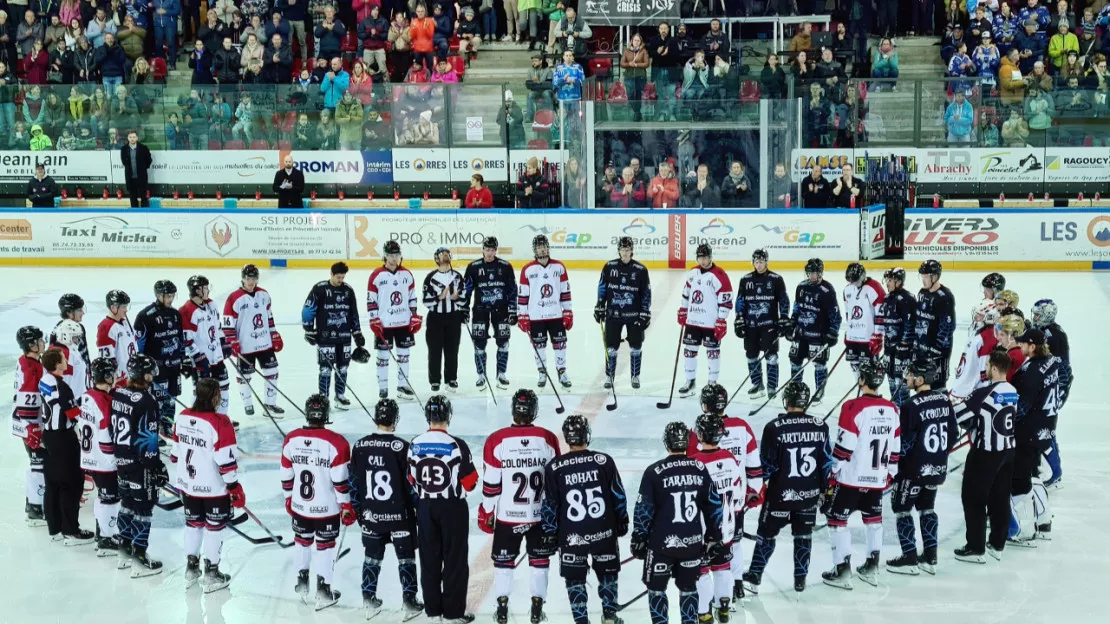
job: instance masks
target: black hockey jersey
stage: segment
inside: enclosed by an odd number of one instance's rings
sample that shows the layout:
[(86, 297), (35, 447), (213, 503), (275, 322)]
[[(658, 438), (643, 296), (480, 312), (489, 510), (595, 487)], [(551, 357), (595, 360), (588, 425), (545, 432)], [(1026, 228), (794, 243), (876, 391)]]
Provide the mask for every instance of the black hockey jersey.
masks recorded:
[(541, 528), (547, 535), (558, 535), (558, 543), (562, 551), (590, 550), (594, 546), (627, 534), (629, 522), (625, 489), (615, 464), (609, 455), (590, 450), (572, 452), (552, 459), (545, 468), (544, 490), (545, 494), (541, 510)]
[(1015, 439), (1018, 444), (1024, 443), (1044, 447), (1054, 438), (1058, 412), (1062, 398), (1059, 361), (1055, 356), (1027, 358), (1013, 378), (1013, 384), (1018, 392), (1017, 421), (1015, 425)]
[(354, 333), (360, 331), (360, 323), (357, 298), (353, 289), (346, 283), (335, 287), (328, 281), (321, 281), (314, 285), (305, 301), (302, 313), (302, 326), (305, 331), (316, 330), (318, 342), (324, 344), (349, 344)]
[(760, 447), (760, 454), (763, 478), (766, 485), (765, 499), (772, 508), (783, 510), (798, 510), (807, 509), (816, 505), (832, 463), (828, 426), (823, 422), (803, 413), (785, 413), (778, 416), (764, 427)]
[(111, 392), (111, 418), (117, 470), (122, 471), (141, 468), (152, 469), (161, 464), (158, 447), (159, 406), (157, 401), (149, 391), (127, 388), (117, 388)]
[(839, 335), (841, 316), (835, 288), (827, 281), (822, 279), (817, 285), (805, 280), (796, 287), (792, 321), (795, 327), (795, 340), (804, 340), (810, 342), (822, 342), (829, 336)]
[(703, 554), (706, 542), (720, 542), (723, 517), (722, 501), (705, 466), (698, 460), (682, 455), (673, 454), (650, 465), (643, 473), (634, 515), (633, 540), (647, 540), (651, 551), (680, 559), (700, 558)]
[(463, 297), (466, 306), (470, 306), (473, 295), (473, 308), (503, 309), (516, 310), (518, 292), (514, 270), (510, 263), (500, 258), (495, 258), (493, 262), (486, 262), (482, 259), (475, 260), (467, 266), (464, 276), (464, 293)]
[(914, 319), (914, 337), (915, 351), (924, 354), (936, 352), (951, 354), (953, 347), (953, 336), (956, 324), (955, 315), (955, 301), (951, 291), (945, 286), (941, 285), (935, 292), (924, 289), (918, 291)]
[(135, 318), (134, 327), (138, 352), (148, 355), (156, 361), (163, 376), (165, 368), (178, 369), (184, 356), (184, 338), (182, 318), (180, 312), (172, 307), (163, 306), (155, 302), (142, 309)]
[(887, 355), (902, 358), (908, 358), (913, 346), (915, 333), (914, 315), (917, 304), (912, 295), (903, 288), (899, 287), (889, 292), (883, 303), (881, 316)]
[(1060, 382), (1065, 392), (1070, 388), (1073, 378), (1073, 373), (1070, 361), (1070, 348), (1068, 336), (1056, 322), (1042, 328), (1051, 354), (1060, 359)]
[(652, 295), (649, 276), (646, 267), (634, 259), (627, 263), (622, 262), (619, 258), (608, 261), (601, 271), (598, 287), (597, 299), (599, 303), (605, 303), (606, 318), (624, 320), (637, 319), (640, 313), (650, 313)]
[(742, 320), (747, 327), (757, 329), (771, 327), (780, 319), (787, 318), (790, 314), (790, 302), (783, 278), (775, 272), (768, 270), (761, 274), (755, 271), (750, 272), (740, 279), (735, 301), (737, 318)]
[(940, 391), (931, 390), (926, 392), (918, 393), (900, 406), (901, 452), (899, 462), (899, 474), (912, 479), (917, 485), (940, 485), (946, 480), (949, 451), (959, 437), (954, 410), (948, 397)]
[(416, 492), (408, 477), (408, 442), (395, 435), (387, 433), (373, 433), (358, 440), (352, 448), (349, 467), (352, 503), (358, 513), (363, 529), (380, 534), (410, 528), (415, 519)]

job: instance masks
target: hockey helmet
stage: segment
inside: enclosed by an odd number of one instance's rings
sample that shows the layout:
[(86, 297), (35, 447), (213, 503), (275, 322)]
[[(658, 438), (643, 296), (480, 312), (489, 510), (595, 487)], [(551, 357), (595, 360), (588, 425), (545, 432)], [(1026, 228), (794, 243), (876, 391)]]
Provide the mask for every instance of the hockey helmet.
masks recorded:
[(983, 299), (973, 307), (973, 326), (977, 329), (987, 326), (993, 326), (998, 320), (1000, 315), (994, 300), (988, 299)]
[(716, 383), (710, 383), (702, 388), (700, 395), (700, 402), (704, 410), (719, 414), (723, 413), (729, 401), (729, 397), (727, 392), (724, 387)]
[(453, 412), (452, 405), (448, 398), (442, 395), (433, 395), (427, 402), (424, 408), (426, 421), (429, 423), (449, 423)]
[(98, 357), (92, 361), (89, 369), (91, 378), (94, 384), (114, 384), (117, 376), (117, 361), (113, 358)]
[(1025, 331), (1025, 320), (1018, 316), (1013, 314), (1007, 314), (999, 319), (996, 328), (1002, 332), (1008, 334), (1012, 337), (1016, 337)]
[(241, 270), (241, 279), (259, 279), (260, 272), (257, 266), (253, 264), (249, 263), (243, 266)]
[(322, 394), (313, 394), (306, 399), (305, 406), (305, 410), (306, 421), (310, 424), (318, 425), (322, 426), (330, 423), (329, 417), (330, 411), (330, 403), (328, 398)]
[(483, 240), (482, 245), (483, 249), (491, 249), (495, 251), (499, 250), (499, 242), (497, 238), (493, 236), (486, 236)]
[(1006, 279), (1001, 273), (993, 272), (986, 275), (983, 279), (981, 283), (982, 288), (989, 289), (994, 293), (998, 293), (1006, 288)]
[(530, 424), (536, 419), (538, 412), (538, 398), (534, 391), (530, 389), (522, 388), (515, 392), (511, 401), (511, 411), (514, 422), (521, 424)]
[(813, 274), (819, 275), (823, 275), (824, 267), (823, 261), (819, 258), (811, 258), (806, 263), (804, 270), (807, 277)]
[(799, 380), (789, 381), (782, 391), (783, 403), (784, 408), (788, 410), (793, 409), (804, 409), (809, 405), (811, 393), (807, 385), (803, 382)]
[(563, 437), (569, 446), (588, 446), (591, 440), (591, 428), (587, 419), (582, 414), (570, 414), (564, 421), (562, 428)]
[(23, 353), (29, 353), (38, 345), (39, 341), (43, 339), (43, 333), (39, 328), (32, 326), (24, 326), (17, 330), (16, 339), (19, 347)]
[(388, 427), (394, 427), (399, 419), (399, 408), (397, 403), (392, 399), (384, 398), (379, 400), (375, 406), (373, 417), (373, 422), (377, 425)]
[(933, 360), (923, 357), (919, 357), (912, 362), (907, 368), (906, 374), (907, 378), (911, 377), (919, 377), (923, 379), (925, 384), (931, 384), (935, 382), (939, 373), (937, 363)]
[(880, 362), (870, 358), (864, 358), (861, 362), (859, 369), (859, 378), (869, 389), (876, 390), (880, 388), (884, 380), (885, 374)]
[(892, 279), (902, 283), (904, 283), (906, 274), (904, 268), (900, 267), (893, 267), (885, 271), (883, 275), (884, 279)]
[(385, 242), (383, 246), (383, 255), (388, 256), (395, 255), (400, 256), (402, 252), (400, 245), (397, 241), (393, 240)]
[(696, 418), (695, 425), (695, 430), (698, 438), (702, 444), (715, 445), (723, 438), (726, 432), (723, 419), (719, 414), (703, 413)]
[[(534, 257), (538, 259), (549, 257), (549, 251), (550, 245), (547, 236), (543, 234), (538, 234), (533, 239), (532, 246)], [(542, 255), (540, 252), (541, 248), (543, 251)]]
[(682, 421), (675, 421), (666, 425), (663, 436), (663, 441), (665, 446), (669, 452), (685, 452), (689, 444), (689, 429)]
[(937, 277), (939, 277), (942, 273), (943, 268), (940, 262), (934, 259), (929, 259), (921, 263), (918, 272), (921, 275), (931, 275)]
[(142, 382), (146, 381), (146, 375), (151, 375), (152, 378), (158, 375), (159, 369), (154, 359), (143, 353), (135, 353), (129, 359), (127, 365), (127, 372), (128, 380), (132, 382)]
[(157, 280), (154, 285), (154, 295), (175, 295), (177, 291), (176, 285), (170, 280)]
[(860, 283), (866, 278), (866, 272), (865, 268), (861, 263), (853, 262), (846, 267), (845, 278), (848, 283), (855, 284)]
[(769, 255), (767, 251), (763, 248), (759, 248), (754, 251), (751, 258), (753, 263), (756, 261), (765, 261), (765, 262), (769, 260)]
[(122, 290), (116, 289), (112, 289), (106, 295), (105, 300), (106, 306), (110, 311), (113, 306), (128, 305), (130, 302), (130, 298), (128, 294)]
[(1035, 328), (1042, 329), (1054, 323), (1058, 310), (1057, 304), (1052, 299), (1044, 299), (1036, 301), (1031, 310), (1031, 323)]
[(57, 343), (67, 347), (76, 347), (84, 335), (83, 327), (75, 321), (67, 319), (60, 322), (54, 331), (54, 336)]
[(1008, 309), (1006, 310), (1017, 308), (1020, 300), (1019, 295), (1015, 292), (1011, 290), (1004, 290), (996, 294), (996, 303), (1000, 309)]
[(187, 289), (190, 298), (195, 297), (199, 297), (201, 289), (210, 285), (209, 279), (202, 275), (192, 275), (187, 281)]
[(85, 309), (85, 303), (83, 298), (76, 294), (72, 293), (62, 294), (59, 300), (58, 305), (60, 314), (64, 319), (70, 313)]

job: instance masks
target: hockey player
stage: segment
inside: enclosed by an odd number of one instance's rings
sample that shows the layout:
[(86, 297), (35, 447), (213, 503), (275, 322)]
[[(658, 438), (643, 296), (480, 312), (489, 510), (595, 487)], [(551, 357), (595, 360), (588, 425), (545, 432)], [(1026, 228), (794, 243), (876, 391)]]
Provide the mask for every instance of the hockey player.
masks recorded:
[(882, 314), (886, 293), (877, 281), (867, 276), (864, 266), (857, 262), (849, 264), (846, 270), (845, 277), (847, 284), (842, 293), (845, 304), (845, 315), (846, 331), (845, 336), (846, 358), (853, 372), (857, 374), (862, 359), (878, 357), (882, 351), (884, 336)]
[(865, 525), (868, 556), (864, 564), (856, 568), (860, 578), (871, 585), (876, 585), (882, 539), (882, 495), (897, 473), (901, 446), (898, 411), (892, 403), (878, 395), (877, 390), (881, 387), (884, 373), (874, 362), (865, 359), (859, 370), (858, 387), (862, 393), (860, 397), (848, 401), (842, 406), (838, 422), (839, 432), (833, 451), (834, 461), (830, 477), (824, 512), (828, 519), (833, 557), (833, 569), (822, 574), (823, 581), (830, 586), (851, 590), (851, 536), (847, 527), (848, 518), (855, 511), (860, 511)]
[(647, 587), (652, 624), (667, 624), (669, 609), (666, 587), (672, 576), (680, 594), (680, 624), (694, 624), (698, 618), (697, 582), (703, 559), (718, 560), (724, 556), (721, 529), (724, 512), (721, 499), (706, 468), (701, 462), (686, 456), (689, 429), (682, 422), (671, 422), (666, 427), (662, 438), (669, 456), (652, 464), (644, 471), (635, 508), (631, 548), (633, 556), (644, 561), (643, 581)]
[[(902, 556), (887, 561), (887, 567), (893, 573), (917, 575), (919, 567), (929, 574), (936, 574), (939, 521), (934, 507), (938, 488), (946, 480), (948, 456), (958, 437), (955, 417), (950, 401), (945, 394), (930, 387), (936, 373), (935, 362), (923, 359), (911, 364), (906, 373), (906, 386), (916, 393), (911, 399), (903, 403), (900, 409), (900, 449), (898, 471), (892, 487), (891, 508), (896, 517), (896, 527), (902, 551)], [(923, 549), (920, 560), (917, 553), (915, 528), (912, 512), (913, 508), (917, 510), (921, 528)]]
[(219, 382), (221, 398), (218, 413), (226, 415), (228, 410), (230, 380), (225, 361), (230, 358), (232, 352), (221, 332), (221, 319), (219, 311), (214, 302), (209, 298), (210, 286), (209, 280), (203, 275), (192, 275), (187, 282), (189, 300), (179, 309), (182, 318), (186, 357), (191, 358), (198, 378), (214, 378)]
[[(1059, 359), (1060, 381), (1062, 395), (1059, 401), (1061, 410), (1065, 404), (1073, 381), (1073, 373), (1070, 361), (1070, 347), (1067, 335), (1056, 321), (1057, 305), (1050, 299), (1043, 299), (1036, 302), (1031, 310), (1031, 325), (1043, 332), (1051, 354)], [(1051, 471), (1051, 477), (1043, 483), (1047, 487), (1057, 487), (1062, 476), (1062, 470), (1057, 437), (1051, 439), (1051, 446), (1044, 456)]]
[(56, 348), (62, 351), (67, 361), (67, 368), (63, 376), (65, 382), (74, 393), (75, 397), (80, 397), (88, 388), (88, 362), (82, 352), (84, 345), (84, 329), (79, 322), (68, 319), (64, 319), (56, 325), (50, 336), (51, 341), (50, 348)]
[(767, 390), (773, 394), (778, 387), (779, 369), (778, 357), (779, 347), (778, 339), (789, 326), (790, 303), (783, 277), (768, 269), (768, 252), (763, 249), (756, 249), (752, 256), (753, 271), (741, 278), (736, 295), (736, 315), (734, 323), (734, 330), (737, 337), (743, 339), (751, 381), (749, 399), (758, 399), (764, 395), (763, 372), (759, 359), (760, 352), (765, 354), (767, 373)]
[(252, 372), (260, 370), (265, 382), (264, 403), (263, 408), (270, 418), (279, 418), (286, 411), (277, 405), (277, 394), (276, 383), (279, 374), (276, 354), (283, 350), (283, 340), (276, 327), (271, 309), (272, 301), (269, 292), (258, 286), (260, 271), (254, 264), (245, 264), (241, 270), (241, 286), (230, 294), (225, 302), (222, 319), (222, 331), (235, 363), (236, 379), (245, 412), (249, 416), (254, 415), (254, 409), (250, 384)]
[(97, 489), (97, 497), (92, 507), (97, 526), (97, 556), (104, 557), (116, 554), (119, 546), (117, 518), (120, 510), (120, 497), (117, 476), (113, 436), (114, 430), (111, 418), (111, 392), (115, 379), (116, 368), (114, 361), (106, 358), (97, 358), (89, 365), (93, 386), (81, 397), (79, 420), (77, 427), (81, 451), (81, 466), (87, 475), (91, 476)]
[(519, 283), (518, 309), (520, 329), (530, 336), (536, 353), (536, 365), (539, 372), (537, 386), (543, 388), (547, 384), (546, 348), (548, 337), (551, 339), (559, 382), (566, 389), (572, 385), (566, 372), (566, 357), (567, 333), (573, 326), (573, 317), (570, 288), (566, 268), (560, 261), (550, 258), (548, 238), (541, 234), (534, 237), (532, 245), (535, 259), (522, 267)]
[(131, 578), (155, 575), (162, 572), (162, 562), (149, 558), (147, 552), (153, 511), (157, 498), (157, 490), (169, 482), (168, 473), (160, 458), (157, 441), (158, 435), (159, 404), (150, 391), (154, 379), (158, 374), (157, 364), (148, 355), (136, 353), (128, 361), (128, 386), (115, 389), (111, 394), (111, 415), (118, 482), (121, 498), (121, 508), (117, 520), (119, 528), (118, 569), (131, 568)]
[(175, 398), (181, 394), (181, 371), (186, 360), (185, 369), (192, 370), (193, 359), (185, 357), (185, 343), (181, 313), (172, 306), (178, 289), (170, 280), (159, 280), (154, 285), (155, 301), (142, 309), (137, 315), (134, 327), (138, 352), (149, 355), (158, 366), (158, 373), (152, 386), (152, 391), (159, 404), (159, 432), (165, 438), (172, 437), (174, 418), (176, 411)]
[(1000, 315), (1015, 315), (1024, 320), (1026, 315), (1017, 307), (1020, 301), (1020, 297), (1016, 292), (1007, 289), (998, 293), (994, 299)]
[(494, 567), (494, 592), (497, 598), (496, 622), (507, 624), (509, 596), (511, 592), (513, 571), (522, 540), (526, 540), (531, 576), (531, 622), (538, 623), (545, 619), (542, 606), (546, 600), (550, 557), (555, 553), (555, 536), (544, 532), (539, 523), (543, 491), (543, 476), (546, 465), (559, 454), (559, 441), (553, 432), (533, 424), (538, 414), (538, 399), (532, 390), (520, 389), (512, 397), (513, 425), (497, 430), (486, 439), (483, 451), (483, 499), (478, 512), (478, 526), (482, 531), (493, 535), (492, 556)]
[(975, 390), (986, 382), (986, 363), (989, 355), (999, 343), (993, 328), (999, 316), (994, 300), (984, 299), (972, 309), (972, 323), (969, 340), (957, 367), (955, 380), (950, 391), (951, 399), (956, 402), (966, 399)]
[(568, 446), (568, 452), (550, 461), (545, 468), (543, 505), (541, 511), (543, 531), (556, 539), (560, 552), (560, 575), (564, 578), (574, 624), (588, 624), (586, 579), (591, 563), (598, 580), (598, 595), (602, 603), (602, 624), (623, 624), (617, 615), (618, 577), (621, 566), (618, 539), (627, 534), (629, 522), (625, 489), (612, 457), (604, 453), (588, 449), (591, 437), (590, 426), (584, 415), (572, 414), (566, 418), (562, 426), (563, 437)]
[(409, 376), (409, 365), (410, 351), (415, 343), (414, 335), (422, 328), (423, 320), (417, 313), (417, 300), (415, 292), (415, 280), (408, 268), (401, 266), (403, 260), (400, 245), (395, 241), (388, 241), (383, 245), (384, 265), (374, 270), (368, 281), (367, 307), (370, 330), (375, 335), (376, 364), (380, 399), (388, 396), (388, 370), (391, 348), (396, 347), (395, 356), (399, 371), (397, 391), (399, 398), (411, 400), (415, 398)]
[[(295, 562), (299, 571), (295, 591), (307, 605), (310, 586), (310, 559), (316, 572), (317, 589), (314, 610), (319, 611), (337, 603), (341, 593), (331, 588), (335, 556), (333, 552), (340, 529), (340, 523), (348, 527), (356, 521), (356, 515), (349, 498), (349, 475), (350, 445), (343, 436), (328, 429), (330, 405), (326, 396), (314, 393), (305, 402), (306, 425), (286, 434), (283, 444), (281, 459), (281, 477), (287, 513), (291, 516), (296, 545)], [(316, 547), (314, 555), (311, 548), (314, 540)]]
[(509, 350), (510, 326), (517, 324), (517, 287), (513, 266), (507, 261), (497, 257), (498, 239), (488, 235), (483, 241), (481, 258), (470, 263), (465, 271), (464, 284), (463, 323), (470, 322), (478, 377), (476, 388), (482, 390), (487, 382), (487, 359), (485, 350), (490, 334), (493, 333), (497, 348), (496, 357), (496, 370), (498, 387), (506, 390), (510, 385), (507, 376)]
[(427, 618), (442, 618), (443, 624), (466, 624), (474, 621), (475, 616), (465, 612), (467, 589), (469, 580), (468, 551), (468, 531), (464, 520), (470, 516), (465, 494), (475, 488), (478, 478), (469, 447), (463, 440), (447, 433), (453, 410), (450, 402), (444, 395), (432, 395), (425, 405), (424, 411), (429, 430), (413, 439), (408, 454), (409, 479), (415, 486), (417, 494), (417, 515), (422, 592)]
[(726, 272), (714, 263), (711, 245), (702, 242), (696, 249), (697, 266), (687, 272), (678, 314), (678, 323), (682, 328), (684, 367), (686, 382), (679, 390), (680, 397), (694, 396), (696, 382), (698, 346), (706, 346), (708, 380), (710, 384), (716, 383), (720, 369), (720, 347), (722, 338), (727, 334), (727, 318), (733, 307), (731, 283)]
[(1012, 363), (1007, 380), (1012, 382), (1015, 376), (1020, 369), (1026, 358), (1016, 339), (1024, 332), (1024, 321), (1015, 315), (1007, 315), (1001, 317), (995, 326), (995, 334), (998, 347), (1004, 349), (1010, 357)]
[(899, 406), (908, 398), (908, 391), (904, 382), (904, 373), (910, 361), (913, 352), (915, 299), (904, 287), (905, 279), (905, 270), (899, 266), (884, 271), (884, 283), (887, 291), (881, 316), (885, 340), (885, 357), (887, 361), (887, 373), (892, 402)]
[(106, 295), (105, 302), (109, 314), (98, 324), (96, 343), (99, 356), (114, 359), (117, 366), (117, 386), (121, 387), (126, 384), (128, 378), (127, 367), (128, 360), (137, 350), (134, 331), (127, 317), (130, 298), (123, 290), (111, 290)]
[[(68, 293), (62, 295), (58, 302), (59, 311), (61, 319), (55, 326), (51, 333), (48, 343), (53, 344), (61, 344), (58, 340), (56, 335), (61, 325), (67, 320), (75, 322), (80, 329), (80, 337), (77, 349), (85, 366), (85, 371), (91, 361), (88, 349), (87, 334), (82, 323), (85, 312), (85, 302), (78, 294)], [(76, 386), (67, 379), (68, 383), (76, 390)], [(71, 354), (71, 367), (74, 362)]]
[(1006, 289), (1006, 279), (1001, 273), (994, 272), (986, 275), (981, 282), (981, 286), (983, 290), (983, 298), (988, 299), (993, 301), (1002, 291)]
[(1042, 454), (1049, 450), (1055, 431), (1062, 393), (1059, 359), (1052, 356), (1042, 331), (1031, 328), (1015, 339), (1026, 359), (1012, 382), (1019, 396), (1015, 427), (1015, 452), (1013, 476), (1011, 486), (1011, 503), (1014, 519), (1010, 531), (1010, 543), (1021, 546), (1029, 546), (1033, 538), (1049, 539), (1052, 516), (1049, 498), (1045, 487), (1039, 476), (1039, 465)]
[(928, 358), (936, 362), (938, 373), (933, 385), (934, 389), (943, 391), (947, 386), (955, 326), (955, 300), (951, 291), (940, 283), (942, 266), (938, 261), (930, 259), (920, 264), (919, 271), (923, 287), (918, 291), (915, 315), (914, 348), (914, 359)]
[(41, 414), (42, 398), (38, 387), (44, 373), (40, 359), (45, 350), (42, 331), (34, 326), (23, 326), (16, 333), (16, 342), (22, 353), (17, 362), (14, 375), (14, 390), (12, 418), (12, 434), (22, 439), (30, 462), (25, 481), (25, 504), (26, 522), (29, 527), (46, 526), (43, 510), (43, 496), (45, 485), (43, 470), (45, 451), (42, 447), (42, 418)]
[(39, 383), (42, 400), (43, 432), (43, 446), (47, 451), (44, 463), (45, 486), (43, 507), (49, 532), (53, 541), (63, 540), (66, 547), (92, 543), (95, 533), (80, 528), (78, 518), (84, 478), (80, 465), (80, 446), (74, 428), (79, 411), (72, 391), (62, 378), (69, 365), (61, 349), (50, 349), (42, 356), (43, 376)]
[(815, 391), (812, 400), (812, 404), (819, 404), (823, 396), (828, 375), (827, 366), (829, 350), (838, 343), (841, 320), (835, 288), (823, 278), (824, 263), (820, 258), (811, 258), (805, 265), (806, 279), (797, 286), (794, 301), (794, 307), (791, 322), (792, 332), (790, 357), (792, 377), (796, 375), (806, 361), (812, 359), (814, 363)]
[(433, 393), (439, 393), (441, 379), (445, 381), (449, 392), (456, 392), (458, 388), (458, 354), (461, 340), (463, 316), (461, 310), (463, 303), (463, 276), (451, 266), (452, 253), (446, 248), (437, 248), (433, 257), (437, 267), (427, 275), (423, 283), (422, 292), (423, 303), (428, 309), (428, 329), (426, 333), (426, 341), (428, 349), (428, 378)]
[[(744, 418), (725, 416), (724, 411), (728, 404), (729, 397), (726, 390), (718, 384), (708, 384), (701, 389), (700, 403), (703, 413), (719, 416), (723, 420), (724, 433), (716, 445), (732, 454), (742, 466), (741, 476), (743, 480), (731, 502), (731, 511), (735, 519), (735, 530), (730, 540), (732, 557), (730, 564), (733, 582), (733, 601), (743, 598), (742, 576), (744, 572), (740, 538), (743, 532), (744, 514), (747, 509), (758, 506), (762, 503), (763, 487), (760, 456), (756, 438), (750, 426)], [(691, 431), (688, 454), (694, 457), (703, 447), (697, 434)], [(725, 538), (731, 537), (726, 533)]]
[[(966, 541), (964, 546), (955, 550), (955, 559), (971, 563), (984, 563), (986, 552), (999, 561), (1006, 544), (1011, 516), (1009, 496), (1014, 466), (1014, 422), (1018, 400), (1017, 390), (1007, 381), (1011, 364), (1009, 356), (999, 349), (988, 355), (987, 384), (976, 390), (963, 402), (955, 406), (957, 421), (969, 432), (971, 444), (966, 461), (961, 495), (966, 527)], [(989, 544), (987, 540), (987, 524), (989, 516), (991, 526)]]
[(374, 409), (373, 418), (377, 431), (358, 440), (352, 449), (351, 464), (351, 500), (361, 527), (365, 558), (362, 568), (362, 595), (366, 618), (371, 619), (381, 612), (383, 601), (377, 596), (379, 575), (387, 544), (392, 544), (397, 559), (402, 598), (403, 622), (422, 614), (424, 606), (417, 598), (415, 489), (409, 480), (407, 463), (409, 443), (394, 434), (399, 417), (397, 402), (389, 398), (379, 400)]
[(802, 381), (790, 381), (782, 391), (785, 412), (764, 426), (760, 447), (762, 476), (766, 483), (766, 500), (761, 509), (757, 533), (758, 538), (748, 572), (743, 575), (745, 589), (758, 595), (763, 573), (776, 546), (776, 535), (789, 523), (793, 537), (794, 588), (797, 593), (805, 590), (812, 547), (812, 532), (815, 525), (818, 500), (827, 469), (832, 461), (828, 451), (829, 431), (825, 423), (805, 413), (810, 396), (809, 388)]
[(609, 390), (613, 387), (622, 328), (626, 328), (626, 334), (630, 349), (631, 377), (632, 388), (639, 389), (644, 334), (651, 321), (651, 304), (652, 296), (649, 275), (645, 266), (633, 258), (633, 239), (623, 235), (618, 242), (618, 258), (610, 261), (603, 267), (598, 285), (598, 296), (594, 311), (595, 322), (603, 324), (606, 352), (606, 379), (604, 387)]
[[(197, 381), (195, 399), (191, 408), (182, 411), (181, 418), (175, 422), (170, 462), (178, 464), (175, 485), (184, 503), (186, 524), (184, 540), (187, 559), (185, 572), (186, 588), (200, 580), (205, 594), (227, 587), (231, 576), (219, 570), (221, 548), (224, 538), (224, 530), (232, 515), (232, 507), (243, 508), (246, 502), (245, 495), (238, 481), (236, 435), (231, 422), (226, 415), (216, 412), (221, 400), (218, 382), (210, 377)], [(204, 572), (201, 580), (200, 559), (203, 540)]]
[[(343, 262), (336, 262), (331, 266), (329, 280), (317, 282), (310, 291), (303, 305), (302, 314), (302, 325), (306, 342), (317, 349), (319, 395), (329, 397), (333, 373), (335, 378), (335, 398), (337, 410), (349, 409), (350, 403), (346, 396), (348, 365), (350, 359), (361, 364), (369, 361), (369, 352), (365, 349), (366, 341), (361, 330), (357, 300), (353, 287), (344, 283), (349, 267)], [(351, 351), (352, 337), (356, 346), (355, 352)]]

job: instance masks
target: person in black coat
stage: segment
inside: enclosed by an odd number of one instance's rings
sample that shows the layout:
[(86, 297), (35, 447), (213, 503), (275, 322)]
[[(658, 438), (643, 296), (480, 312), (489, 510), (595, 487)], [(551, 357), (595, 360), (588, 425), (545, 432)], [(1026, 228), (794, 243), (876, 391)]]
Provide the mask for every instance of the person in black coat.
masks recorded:
[(189, 55), (188, 65), (193, 71), (191, 82), (192, 85), (206, 85), (215, 83), (213, 72), (213, 56), (211, 52), (207, 47), (203, 40), (198, 39), (195, 43), (195, 50)]
[(832, 207), (830, 200), (830, 183), (825, 179), (821, 165), (814, 164), (810, 175), (801, 182), (803, 206), (806, 208), (828, 208)]
[(31, 203), (32, 207), (54, 207), (54, 198), (60, 194), (59, 188), (54, 179), (46, 174), (45, 167), (41, 162), (36, 165), (36, 175), (29, 180), (26, 189), (27, 198)]
[(272, 188), (274, 192), (278, 194), (278, 208), (303, 208), (303, 195), (305, 184), (303, 172), (296, 168), (292, 155), (287, 154), (283, 161), (283, 168), (276, 172)]
[(148, 147), (139, 142), (137, 133), (131, 130), (127, 136), (128, 143), (121, 148), (120, 153), (121, 162), (124, 170), (131, 207), (149, 207), (149, 201), (147, 197), (148, 181), (148, 170), (152, 164), (152, 156)]

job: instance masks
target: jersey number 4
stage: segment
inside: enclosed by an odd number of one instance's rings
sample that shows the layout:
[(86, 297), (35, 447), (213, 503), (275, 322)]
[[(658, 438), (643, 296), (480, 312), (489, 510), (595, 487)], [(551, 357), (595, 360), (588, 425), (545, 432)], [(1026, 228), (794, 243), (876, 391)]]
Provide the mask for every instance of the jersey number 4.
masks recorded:
[(872, 469), (877, 470), (888, 465), (889, 457), (888, 440), (876, 438), (872, 440), (869, 445), (872, 452)]

